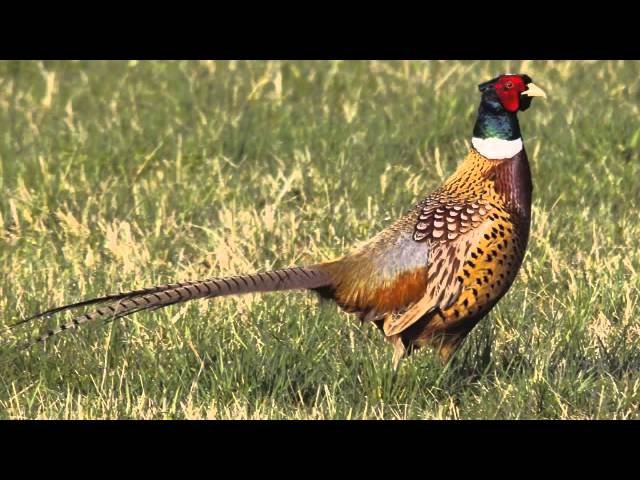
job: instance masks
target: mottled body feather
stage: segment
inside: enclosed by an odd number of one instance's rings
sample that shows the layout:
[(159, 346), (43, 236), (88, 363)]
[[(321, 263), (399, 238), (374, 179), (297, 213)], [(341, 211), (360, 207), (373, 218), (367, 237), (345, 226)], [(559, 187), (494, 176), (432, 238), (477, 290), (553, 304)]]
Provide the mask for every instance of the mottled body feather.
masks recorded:
[(472, 149), (455, 173), (438, 189), (391, 226), (353, 252), (338, 260), (315, 266), (329, 274), (332, 285), (321, 289), (323, 294), (332, 298), (346, 311), (359, 314), (361, 319), (375, 321), (390, 341), (403, 347), (407, 351), (429, 344), (436, 346), (443, 357), (447, 359), (466, 335), (509, 289), (522, 262), (529, 234), (531, 194), (532, 187), (527, 158), (524, 149), (511, 159), (489, 160)]

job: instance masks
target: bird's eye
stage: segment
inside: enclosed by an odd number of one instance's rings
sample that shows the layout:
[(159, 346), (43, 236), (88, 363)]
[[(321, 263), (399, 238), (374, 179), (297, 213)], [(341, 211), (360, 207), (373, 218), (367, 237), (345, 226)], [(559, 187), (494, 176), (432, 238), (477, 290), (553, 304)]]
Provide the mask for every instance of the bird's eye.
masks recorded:
[(504, 86), (505, 89), (511, 89), (513, 87), (513, 83), (511, 81), (507, 81)]

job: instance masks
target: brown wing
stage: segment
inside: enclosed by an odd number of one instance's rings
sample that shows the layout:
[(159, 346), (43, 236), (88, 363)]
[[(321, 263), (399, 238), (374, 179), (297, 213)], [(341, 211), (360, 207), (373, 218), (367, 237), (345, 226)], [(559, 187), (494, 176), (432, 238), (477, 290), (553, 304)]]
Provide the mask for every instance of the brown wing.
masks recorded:
[(445, 198), (435, 200), (424, 206), (414, 232), (414, 240), (420, 242), (429, 242), (431, 248), (427, 271), (427, 288), (422, 298), (401, 315), (385, 322), (384, 331), (388, 337), (401, 332), (425, 315), (437, 308), (444, 310), (453, 304), (458, 298), (463, 290), (465, 277), (469, 275), (468, 262), (473, 264), (472, 249), (482, 238), (491, 233), (492, 223), (492, 208), (486, 201), (454, 203)]

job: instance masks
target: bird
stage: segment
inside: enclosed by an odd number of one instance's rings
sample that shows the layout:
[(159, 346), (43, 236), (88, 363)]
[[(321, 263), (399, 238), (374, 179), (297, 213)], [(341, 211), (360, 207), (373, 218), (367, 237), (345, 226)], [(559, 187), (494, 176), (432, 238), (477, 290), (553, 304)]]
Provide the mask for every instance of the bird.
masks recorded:
[(305, 290), (317, 293), (321, 299), (332, 300), (344, 311), (355, 315), (362, 322), (372, 322), (393, 346), (393, 367), (397, 368), (401, 360), (419, 348), (432, 347), (443, 361), (448, 361), (470, 332), (509, 290), (523, 261), (529, 237), (533, 186), (530, 169), (519, 126), (518, 113), (528, 109), (534, 97), (546, 97), (546, 93), (525, 74), (504, 73), (479, 85), (480, 99), (469, 151), (455, 171), (443, 184), (388, 227), (339, 258), (314, 264), (241, 275), (165, 284), (103, 296), (53, 308), (16, 322), (12, 327), (71, 309), (92, 306), (89, 311), (42, 333), (22, 347), (27, 348), (87, 322), (99, 320), (109, 321), (147, 310), (153, 310), (188, 301), (248, 293)]

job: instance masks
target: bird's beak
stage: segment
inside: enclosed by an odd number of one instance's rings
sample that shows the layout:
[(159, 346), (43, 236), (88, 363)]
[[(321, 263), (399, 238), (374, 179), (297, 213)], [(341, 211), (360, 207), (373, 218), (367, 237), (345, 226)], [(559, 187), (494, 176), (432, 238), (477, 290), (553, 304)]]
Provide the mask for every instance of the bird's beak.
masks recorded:
[(530, 97), (542, 97), (546, 98), (546, 93), (540, 88), (533, 83), (529, 83), (527, 86), (529, 88), (520, 95), (526, 95)]

